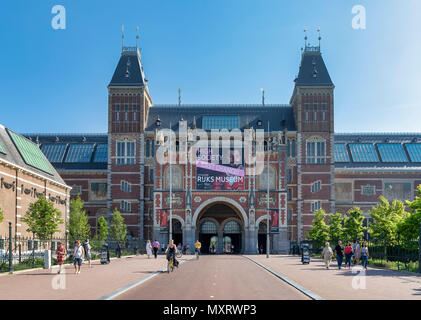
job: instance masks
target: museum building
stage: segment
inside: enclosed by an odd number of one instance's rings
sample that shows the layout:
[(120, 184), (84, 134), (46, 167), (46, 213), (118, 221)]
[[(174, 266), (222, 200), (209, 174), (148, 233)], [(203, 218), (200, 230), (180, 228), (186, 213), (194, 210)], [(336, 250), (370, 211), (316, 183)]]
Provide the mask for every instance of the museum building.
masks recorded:
[[(366, 214), (382, 194), (388, 199), (412, 200), (421, 181), (421, 134), (379, 133), (334, 133), (334, 86), (323, 59), (319, 46), (314, 47), (306, 45), (301, 54), (301, 63), (293, 85), (291, 99), (287, 104), (272, 105), (264, 104), (238, 105), (157, 105), (153, 104), (141, 59), (140, 50), (136, 47), (123, 47), (119, 61), (108, 86), (108, 134), (25, 134), (37, 144), (71, 190), (71, 196), (82, 195), (94, 234), (97, 227), (97, 219), (101, 216), (109, 217), (116, 208), (120, 211), (129, 229), (129, 237), (147, 240), (157, 239), (162, 243), (168, 243), (169, 227), (176, 243), (193, 244), (196, 239), (202, 241), (204, 253), (223, 253), (232, 250), (237, 253), (257, 253), (258, 248), (266, 249), (266, 233), (270, 230), (271, 253), (288, 252), (291, 241), (303, 241), (310, 229), (315, 211), (321, 207), (327, 212), (345, 212), (355, 205), (361, 207)], [(243, 133), (250, 132), (254, 138), (258, 130), (264, 130), (263, 169), (259, 174), (244, 174), (253, 170), (242, 158), (240, 163), (212, 164), (208, 161), (181, 161), (179, 150), (220, 159), (220, 152), (205, 148), (198, 150), (193, 147), (198, 140), (196, 132), (202, 130), (209, 133), (215, 130), (229, 130), (228, 139), (232, 140), (232, 132), (239, 129)], [(156, 152), (169, 139), (161, 133), (163, 129), (172, 129), (175, 133), (177, 162), (171, 165), (157, 161)], [(184, 127), (192, 138), (185, 139), (179, 133)], [(229, 144), (229, 152), (235, 149)]]

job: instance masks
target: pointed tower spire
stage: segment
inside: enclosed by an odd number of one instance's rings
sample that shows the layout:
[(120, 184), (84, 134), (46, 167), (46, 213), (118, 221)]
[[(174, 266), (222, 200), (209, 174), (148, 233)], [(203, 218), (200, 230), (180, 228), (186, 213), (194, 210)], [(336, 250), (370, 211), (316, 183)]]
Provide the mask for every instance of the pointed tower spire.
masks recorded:
[(180, 107), (181, 103), (181, 88), (179, 88), (178, 91), (178, 104)]
[(319, 46), (319, 51), (320, 49), (321, 39), (322, 39), (320, 35), (320, 28), (318, 28), (317, 32), (318, 30), (318, 33), (319, 37), (318, 35)]

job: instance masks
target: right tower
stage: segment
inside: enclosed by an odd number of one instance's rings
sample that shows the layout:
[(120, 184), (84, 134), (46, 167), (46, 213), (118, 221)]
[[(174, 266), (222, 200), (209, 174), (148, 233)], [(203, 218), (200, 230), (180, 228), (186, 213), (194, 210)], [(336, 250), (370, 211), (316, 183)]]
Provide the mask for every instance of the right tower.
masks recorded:
[(297, 131), (297, 235), (298, 241), (304, 240), (311, 227), (315, 210), (322, 208), (328, 213), (335, 212), (334, 189), (334, 159), (333, 155), (334, 139), (334, 85), (330, 77), (320, 51), (320, 46), (306, 46), (302, 53), (301, 62), (293, 93), (290, 102), (293, 108)]

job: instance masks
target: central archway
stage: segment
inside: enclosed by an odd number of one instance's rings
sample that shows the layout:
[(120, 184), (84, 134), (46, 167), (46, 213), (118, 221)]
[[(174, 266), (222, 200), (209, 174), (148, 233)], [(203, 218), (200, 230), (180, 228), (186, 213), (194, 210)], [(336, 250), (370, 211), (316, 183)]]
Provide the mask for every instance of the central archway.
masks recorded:
[(217, 197), (203, 203), (196, 210), (192, 220), (196, 231), (195, 237), (202, 243), (202, 253), (212, 253), (222, 254), (227, 253), (243, 253), (245, 246), (245, 232), (248, 222), (247, 216), (242, 207), (232, 199)]

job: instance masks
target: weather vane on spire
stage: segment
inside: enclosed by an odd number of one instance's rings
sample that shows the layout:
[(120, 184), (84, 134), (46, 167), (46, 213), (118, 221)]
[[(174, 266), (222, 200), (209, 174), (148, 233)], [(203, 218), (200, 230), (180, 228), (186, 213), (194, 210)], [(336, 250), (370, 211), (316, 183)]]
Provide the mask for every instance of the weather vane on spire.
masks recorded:
[(319, 36), (318, 37), (319, 45), (319, 49), (320, 51), (320, 47), (321, 39), (322, 39), (320, 35), (320, 28), (318, 28), (318, 31), (317, 29)]
[(307, 35), (306, 31), (307, 33), (307, 31), (308, 30), (304, 29), (305, 37), (304, 36), (305, 43), (305, 47), (307, 47), (307, 38), (308, 40)]
[(124, 44), (124, 25), (122, 25), (121, 29), (122, 35), (121, 33), (122, 43), (122, 50), (123, 52)]
[(136, 37), (136, 48), (138, 48), (138, 44), (139, 34), (139, 28), (137, 25), (136, 30), (136, 34), (137, 32)]
[(180, 107), (181, 104), (181, 88), (179, 88), (178, 91), (178, 103)]

